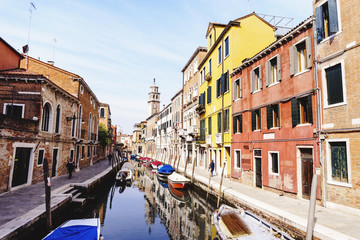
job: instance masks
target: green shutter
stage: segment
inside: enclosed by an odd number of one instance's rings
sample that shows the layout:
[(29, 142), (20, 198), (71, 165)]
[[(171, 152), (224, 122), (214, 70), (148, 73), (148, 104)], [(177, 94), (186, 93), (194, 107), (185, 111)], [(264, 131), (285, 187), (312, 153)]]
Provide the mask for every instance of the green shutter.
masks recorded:
[(242, 115), (237, 116), (239, 117), (240, 133), (244, 132), (241, 130), (243, 130), (242, 127)]
[(263, 86), (262, 75), (262, 68), (260, 64), (259, 69), (259, 89), (260, 91), (263, 87), (262, 84)]
[(218, 113), (218, 117), (217, 121), (218, 125), (217, 123), (218, 127), (218, 133), (221, 133), (221, 113)]
[(295, 127), (300, 121), (299, 116), (300, 118), (299, 113), (299, 107), (298, 102), (296, 98), (295, 98), (291, 100), (292, 117), (292, 126)]
[(225, 80), (226, 82), (225, 78), (226, 78), (225, 74), (222, 74), (221, 77), (221, 84), (220, 82), (221, 86), (221, 94), (225, 93), (226, 89), (225, 91)]
[(267, 111), (267, 129), (269, 129), (273, 127), (273, 116), (272, 109), (271, 105), (270, 105), (266, 107)]
[(252, 129), (253, 132), (256, 128), (256, 114), (254, 110), (251, 112)]
[(263, 129), (262, 128), (261, 119), (261, 109), (262, 108), (258, 109), (259, 113), (259, 130)]
[(278, 103), (276, 106), (276, 114), (278, 117), (278, 127), (281, 127), (281, 124), (280, 119), (281, 121), (280, 114), (280, 108)]
[(289, 46), (289, 58), (290, 62), (289, 67), (290, 65), (290, 76), (293, 76), (295, 73), (295, 50), (296, 50), (295, 46), (291, 46), (290, 48)]
[(313, 124), (311, 123), (313, 123), (313, 118), (312, 103), (312, 94), (310, 94), (310, 96), (309, 94), (307, 98), (308, 102), (308, 109), (309, 123)]

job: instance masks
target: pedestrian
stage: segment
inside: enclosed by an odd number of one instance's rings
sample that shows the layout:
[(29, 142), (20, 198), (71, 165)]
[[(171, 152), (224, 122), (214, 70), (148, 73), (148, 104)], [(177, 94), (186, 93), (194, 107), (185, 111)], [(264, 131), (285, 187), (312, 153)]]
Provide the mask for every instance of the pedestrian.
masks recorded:
[(215, 165), (213, 160), (212, 159), (209, 165), (209, 169), (211, 172), (211, 176), (213, 176), (213, 173)]
[(110, 164), (112, 159), (112, 156), (111, 151), (108, 155), (109, 164)]
[(70, 180), (72, 176), (72, 173), (74, 169), (75, 166), (72, 158), (69, 158), (69, 160), (67, 164), (66, 165), (68, 171), (69, 177)]

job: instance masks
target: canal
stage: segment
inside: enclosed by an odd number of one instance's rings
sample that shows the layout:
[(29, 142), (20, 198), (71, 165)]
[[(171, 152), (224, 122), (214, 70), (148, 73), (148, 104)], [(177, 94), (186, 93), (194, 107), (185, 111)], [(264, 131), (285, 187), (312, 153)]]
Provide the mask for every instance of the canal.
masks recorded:
[(66, 215), (66, 219), (62, 219), (60, 223), (68, 219), (79, 218), (99, 217), (101, 224), (101, 232), (105, 240), (116, 239), (205, 239), (212, 239), (211, 219), (211, 215), (216, 208), (214, 197), (209, 195), (208, 200), (205, 192), (201, 189), (191, 187), (184, 191), (175, 190), (169, 187), (166, 183), (159, 181), (154, 173), (147, 169), (142, 168), (135, 171), (135, 176), (134, 180), (131, 184), (123, 185), (119, 185), (114, 181), (110, 181), (104, 184), (101, 188), (87, 196), (89, 200), (84, 209), (70, 209)]

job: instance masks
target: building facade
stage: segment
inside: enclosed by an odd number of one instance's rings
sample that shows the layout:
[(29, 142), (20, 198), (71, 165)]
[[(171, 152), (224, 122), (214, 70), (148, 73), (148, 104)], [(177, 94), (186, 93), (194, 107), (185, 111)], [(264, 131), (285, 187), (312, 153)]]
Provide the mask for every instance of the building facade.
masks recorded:
[(324, 166), (323, 181), (324, 185), (323, 198), (326, 206), (337, 208), (337, 207), (348, 208), (352, 211), (360, 209), (360, 155), (359, 151), (360, 147), (358, 140), (360, 136), (360, 111), (357, 104), (359, 97), (358, 90), (360, 86), (359, 78), (360, 48), (360, 34), (358, 30), (360, 25), (359, 21), (355, 20), (354, 16), (359, 16), (357, 11), (360, 7), (359, 1), (337, 0), (322, 0), (313, 2), (314, 13), (316, 18), (316, 32), (318, 75), (318, 79), (321, 90), (321, 97), (322, 118), (320, 135), (322, 136), (321, 147), (321, 161)]
[(181, 150), (183, 146), (183, 142), (179, 135), (179, 130), (182, 129), (182, 114), (183, 116), (182, 109), (183, 91), (182, 89), (176, 93), (171, 99), (172, 111), (172, 115), (171, 119), (172, 119), (171, 133), (170, 142), (171, 142), (170, 151), (169, 161), (172, 162), (178, 161), (180, 156)]
[[(209, 23), (206, 35), (208, 43), (208, 51), (202, 62), (199, 63), (200, 79), (199, 107), (197, 109), (200, 116), (200, 135), (201, 143), (207, 145), (205, 160), (207, 165), (212, 159), (215, 163), (215, 172), (220, 173), (225, 165), (225, 162), (230, 160), (231, 136), (231, 117), (232, 113), (231, 106), (232, 102), (230, 74), (233, 69), (239, 66), (244, 59), (252, 56), (269, 44), (275, 40), (275, 27), (253, 13), (225, 24)], [(230, 165), (226, 164), (224, 171), (225, 176), (230, 176)]]

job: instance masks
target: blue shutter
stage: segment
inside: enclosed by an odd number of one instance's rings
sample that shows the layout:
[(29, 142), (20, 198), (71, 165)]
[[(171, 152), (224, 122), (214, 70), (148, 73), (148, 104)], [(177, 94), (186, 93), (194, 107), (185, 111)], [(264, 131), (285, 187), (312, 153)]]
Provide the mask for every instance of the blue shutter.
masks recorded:
[(338, 23), (337, 8), (336, 0), (328, 0), (329, 18), (329, 25), (330, 35), (334, 34), (339, 31)]
[(323, 21), (322, 10), (322, 6), (320, 6), (316, 8), (315, 8), (316, 26), (317, 40), (318, 44), (324, 37), (324, 30)]

